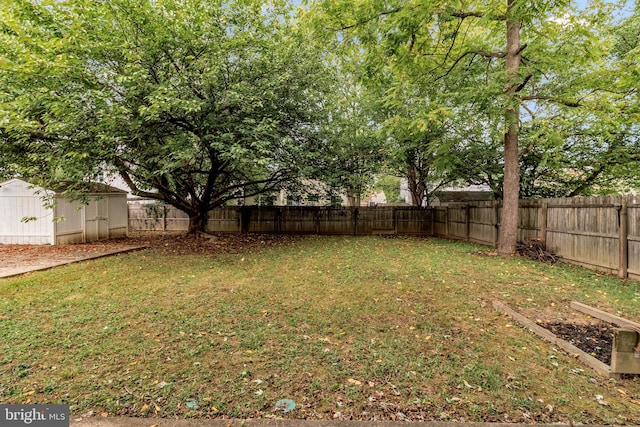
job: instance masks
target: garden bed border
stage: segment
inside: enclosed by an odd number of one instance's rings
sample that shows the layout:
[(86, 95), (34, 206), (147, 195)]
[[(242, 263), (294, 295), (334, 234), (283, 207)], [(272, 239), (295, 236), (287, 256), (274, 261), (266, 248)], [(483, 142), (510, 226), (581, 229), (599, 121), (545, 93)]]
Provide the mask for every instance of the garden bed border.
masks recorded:
[(608, 378), (619, 378), (620, 374), (613, 373), (610, 366), (606, 364), (587, 353), (570, 343), (558, 337), (548, 330), (538, 325), (533, 321), (518, 313), (499, 301), (494, 301), (493, 306), (496, 310), (507, 314), (531, 331), (545, 340), (559, 347), (585, 364), (600, 374)]

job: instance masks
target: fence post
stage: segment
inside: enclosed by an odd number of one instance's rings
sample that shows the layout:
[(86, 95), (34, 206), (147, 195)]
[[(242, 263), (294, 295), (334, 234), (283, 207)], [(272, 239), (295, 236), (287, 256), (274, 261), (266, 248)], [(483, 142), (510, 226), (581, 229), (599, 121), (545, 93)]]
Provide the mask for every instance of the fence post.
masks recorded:
[(540, 232), (539, 239), (542, 245), (546, 248), (547, 236), (547, 232), (548, 210), (548, 206), (547, 202), (543, 202), (541, 206), (540, 217)]
[(470, 241), (470, 207), (467, 203), (467, 205), (465, 205), (465, 241), (468, 242)]
[(494, 228), (493, 243), (493, 247), (497, 247), (498, 246), (499, 236), (499, 202), (497, 201), (493, 201), (494, 219)]
[(430, 208), (429, 206), (430, 214), (430, 235), (434, 236), (436, 235), (435, 228), (435, 216), (436, 212), (435, 208), (431, 206)]
[(163, 209), (162, 214), (162, 230), (163, 232), (166, 231), (167, 225), (167, 205), (163, 203), (162, 206)]
[(394, 232), (397, 236), (398, 232), (397, 217), (396, 206), (392, 207), (392, 219)]
[(353, 235), (357, 235), (358, 216), (359, 212), (358, 208), (356, 206), (353, 211), (353, 216), (354, 224)]
[(627, 201), (623, 200), (621, 206), (617, 207), (618, 211), (619, 229), (619, 277), (625, 279), (627, 278), (628, 260), (628, 224)]
[(274, 225), (276, 234), (281, 234), (282, 232), (282, 207), (276, 207), (275, 216), (276, 216)]
[(449, 208), (447, 205), (445, 208), (444, 223), (445, 221), (445, 238), (448, 238), (449, 236)]

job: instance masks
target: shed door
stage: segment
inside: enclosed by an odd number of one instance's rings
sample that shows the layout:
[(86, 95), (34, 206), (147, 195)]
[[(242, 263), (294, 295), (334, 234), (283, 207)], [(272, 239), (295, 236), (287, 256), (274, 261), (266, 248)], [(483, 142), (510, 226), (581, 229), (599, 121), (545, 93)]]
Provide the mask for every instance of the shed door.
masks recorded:
[(104, 240), (109, 238), (108, 219), (108, 198), (104, 197), (90, 202), (85, 208), (86, 215), (85, 218), (85, 225), (86, 229), (85, 233), (87, 242), (99, 240)]

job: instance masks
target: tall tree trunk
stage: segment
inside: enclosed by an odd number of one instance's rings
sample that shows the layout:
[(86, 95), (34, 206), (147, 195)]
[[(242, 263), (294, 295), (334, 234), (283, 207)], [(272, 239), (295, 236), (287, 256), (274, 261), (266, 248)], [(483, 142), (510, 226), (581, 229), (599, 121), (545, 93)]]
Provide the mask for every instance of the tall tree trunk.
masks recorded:
[(498, 253), (505, 255), (515, 253), (517, 246), (519, 212), (518, 213), (519, 193), (519, 151), (518, 147), (519, 127), (519, 106), (517, 102), (515, 92), (518, 85), (517, 78), (521, 61), (520, 50), (520, 23), (509, 16), (517, 0), (507, 0), (508, 8), (506, 26), (507, 26), (506, 71), (508, 81), (505, 88), (509, 103), (505, 113), (505, 118), (507, 129), (504, 138), (504, 172), (503, 195), (503, 205), (498, 247)]

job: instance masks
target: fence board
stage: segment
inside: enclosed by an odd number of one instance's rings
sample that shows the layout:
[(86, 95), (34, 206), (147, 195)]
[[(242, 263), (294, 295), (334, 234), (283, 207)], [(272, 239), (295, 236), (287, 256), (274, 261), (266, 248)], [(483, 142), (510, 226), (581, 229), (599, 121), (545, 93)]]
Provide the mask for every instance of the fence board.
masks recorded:
[(472, 206), (470, 208), (470, 240), (479, 243), (486, 244), (491, 246), (494, 245), (496, 224), (495, 221), (495, 209), (493, 204), (486, 204), (488, 205)]
[(453, 239), (466, 240), (467, 238), (467, 229), (466, 206), (464, 205), (461, 206), (455, 205), (453, 206), (449, 206), (448, 213), (448, 237)]
[(444, 207), (436, 207), (432, 209), (434, 220), (434, 225), (433, 234), (436, 236), (443, 237), (447, 236), (447, 216), (448, 218), (447, 212), (448, 208)]
[(433, 209), (422, 209), (406, 208), (402, 207), (395, 210), (395, 221), (397, 234), (422, 235), (428, 235), (435, 234), (434, 228), (435, 217), (435, 213)]
[(354, 226), (356, 218), (356, 214), (355, 209), (337, 208), (320, 208), (318, 211), (319, 234), (332, 235), (347, 235), (354, 234)]
[(180, 231), (187, 230), (189, 225), (189, 218), (187, 214), (183, 212), (172, 206), (165, 206), (165, 230), (170, 231)]
[(629, 277), (640, 280), (640, 206), (634, 198), (628, 198), (628, 205), (627, 209), (628, 219), (628, 269), (627, 269)]
[(145, 230), (156, 231), (154, 230), (163, 231), (164, 229), (164, 205), (154, 204), (134, 204), (128, 203), (128, 220), (129, 228), (133, 230)]

